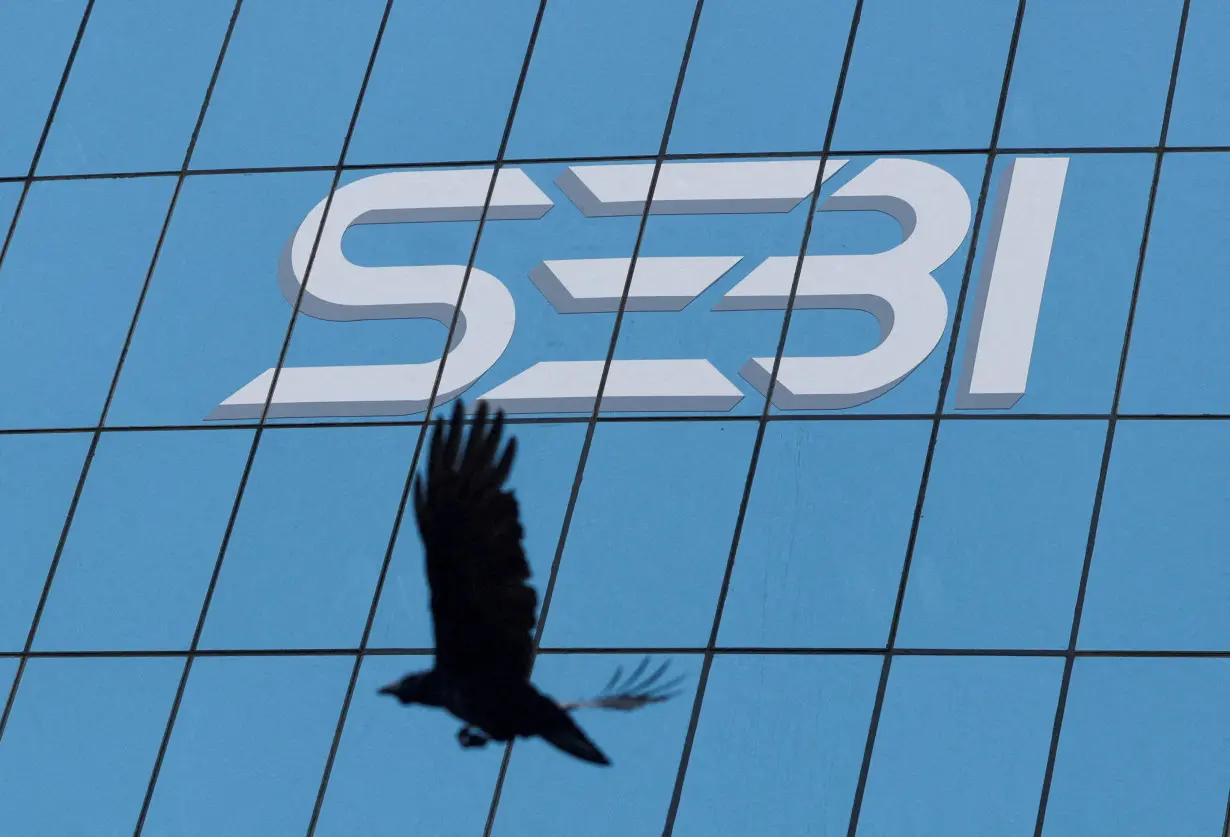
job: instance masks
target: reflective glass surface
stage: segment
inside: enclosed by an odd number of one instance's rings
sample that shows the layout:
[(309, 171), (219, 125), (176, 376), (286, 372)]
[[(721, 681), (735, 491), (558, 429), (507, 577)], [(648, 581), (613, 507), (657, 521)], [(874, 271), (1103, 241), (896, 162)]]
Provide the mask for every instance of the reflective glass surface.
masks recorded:
[[(7, 0), (0, 20), (0, 835), (482, 835), (728, 835), (1218, 837), (1230, 819), (1230, 578), (1226, 570), (1230, 458), (1230, 262), (1225, 245), (1230, 187), (1229, 12), (1221, 0), (623, 0), (199, 0)], [(671, 699), (627, 711), (578, 706), (573, 718), (613, 764), (584, 765), (538, 737), (463, 749), (459, 717), (380, 694), (379, 687), (435, 661), (431, 599), (411, 480), (425, 472), (431, 419), (450, 415), (458, 398), (502, 408), (519, 449), (510, 471), (538, 608), (532, 681), (553, 700), (582, 701), (646, 656), (682, 676)]]

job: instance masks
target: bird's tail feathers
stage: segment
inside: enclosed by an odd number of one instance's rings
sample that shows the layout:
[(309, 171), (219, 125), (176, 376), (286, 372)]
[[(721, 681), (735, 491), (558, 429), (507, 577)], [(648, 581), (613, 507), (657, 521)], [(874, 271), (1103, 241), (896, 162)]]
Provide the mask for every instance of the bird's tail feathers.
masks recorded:
[(544, 740), (561, 750), (577, 758), (591, 763), (605, 766), (611, 764), (609, 760), (565, 712), (561, 712), (552, 724), (540, 734)]
[(625, 711), (637, 709), (649, 704), (669, 700), (679, 693), (672, 691), (684, 679), (682, 675), (658, 686), (658, 681), (669, 666), (669, 660), (665, 661), (647, 678), (641, 678), (651, 659), (647, 655), (623, 684), (619, 685), (623, 666), (617, 667), (616, 671), (599, 696), (589, 699), (561, 703), (561, 708), (570, 712), (578, 709), (593, 708), (614, 709)]

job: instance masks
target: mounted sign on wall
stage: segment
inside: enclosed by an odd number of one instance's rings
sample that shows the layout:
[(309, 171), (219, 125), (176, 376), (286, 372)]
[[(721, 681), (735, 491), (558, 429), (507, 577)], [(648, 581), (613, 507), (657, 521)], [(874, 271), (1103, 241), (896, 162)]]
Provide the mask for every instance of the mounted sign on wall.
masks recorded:
[[(902, 157), (877, 159), (819, 205), (819, 211), (874, 210), (890, 214), (903, 229), (903, 242), (883, 253), (805, 257), (794, 304), (799, 309), (854, 309), (870, 313), (880, 322), (881, 342), (868, 352), (849, 356), (783, 356), (772, 401), (779, 409), (843, 409), (874, 400), (905, 378), (935, 350), (947, 325), (948, 301), (932, 274), (959, 249), (969, 230), (972, 209), (965, 189), (952, 175), (935, 165)], [(342, 254), (342, 237), (352, 225), (477, 220), (487, 195), (492, 169), (387, 172), (352, 182), (335, 193), (300, 309), (307, 316), (334, 321), (427, 318), (450, 324), (467, 270), (464, 265), (361, 267)], [(971, 336), (958, 383), (957, 408), (1009, 409), (1024, 393), (1069, 158), (1026, 157), (1013, 160), (1002, 175), (968, 327)], [(425, 410), (441, 360), (415, 364), (283, 368), (267, 415), (278, 418), (407, 415)], [(819, 160), (663, 164), (651, 208), (651, 214), (786, 213), (812, 194)], [(729, 411), (745, 396), (706, 359), (613, 360), (603, 395), (604, 410), (671, 411)], [(471, 271), (436, 401), (443, 404), (466, 390), (492, 367), (509, 345), (517, 321), (513, 297), (501, 280), (475, 266)], [(603, 360), (541, 361), (478, 397), (513, 413), (590, 412), (594, 406)], [(631, 262), (630, 258), (545, 260), (530, 272), (530, 280), (561, 314), (617, 312)], [(679, 312), (742, 260), (737, 254), (706, 257), (638, 257), (624, 310)], [(636, 216), (643, 213), (654, 164), (569, 166), (555, 183), (586, 217)], [(787, 304), (799, 257), (788, 255), (767, 258), (724, 295), (712, 311), (783, 310)], [(498, 174), (487, 217), (491, 220), (539, 220), (554, 204), (520, 168), (504, 168)], [(299, 295), (325, 206), (323, 199), (307, 216), (281, 254), (279, 285), (292, 306)], [(259, 418), (275, 372), (270, 368), (222, 402), (207, 420)], [(739, 374), (763, 394), (768, 388), (773, 357), (752, 357)], [(829, 160), (823, 175), (826, 181), (849, 161)]]

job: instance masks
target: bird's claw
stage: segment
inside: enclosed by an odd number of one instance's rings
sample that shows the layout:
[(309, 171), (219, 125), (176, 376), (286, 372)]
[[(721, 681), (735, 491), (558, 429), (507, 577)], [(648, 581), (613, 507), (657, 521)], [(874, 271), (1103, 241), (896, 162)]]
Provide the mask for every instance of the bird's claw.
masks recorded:
[(480, 748), (485, 746), (489, 740), (486, 736), (477, 732), (471, 727), (467, 726), (460, 729), (457, 735), (458, 741), (463, 748)]

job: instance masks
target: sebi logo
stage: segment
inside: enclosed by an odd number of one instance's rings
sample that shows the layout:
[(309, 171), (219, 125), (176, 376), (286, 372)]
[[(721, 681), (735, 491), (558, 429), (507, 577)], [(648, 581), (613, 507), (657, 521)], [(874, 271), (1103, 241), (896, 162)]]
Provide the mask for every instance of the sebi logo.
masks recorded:
[[(905, 378), (936, 349), (947, 323), (948, 301), (932, 274), (958, 250), (970, 229), (971, 203), (963, 185), (940, 167), (916, 160), (886, 157), (873, 162), (818, 206), (819, 211), (873, 210), (889, 214), (902, 226), (903, 241), (886, 252), (805, 257), (794, 305), (801, 309), (854, 309), (871, 313), (880, 323), (881, 342), (868, 352), (849, 356), (783, 356), (772, 401), (779, 409), (838, 410), (874, 400)], [(360, 267), (342, 255), (342, 237), (352, 225), (478, 220), (490, 183), (491, 169), (392, 172), (356, 180), (335, 193), (300, 309), (307, 316), (334, 321), (428, 318), (449, 325), (461, 295), (465, 265)], [(1069, 159), (1022, 157), (1011, 162), (1000, 184), (970, 313), (968, 348), (958, 382), (958, 408), (1010, 408), (1024, 393)], [(270, 418), (408, 415), (425, 410), (441, 362), (445, 363), (437, 401), (442, 404), (467, 390), (495, 364), (510, 343), (516, 324), (515, 300), (501, 279), (474, 266), (459, 308), (458, 325), (444, 359), (415, 364), (283, 368), (269, 409)], [(811, 196), (820, 161), (686, 162), (662, 165), (651, 214), (785, 213)], [(732, 409), (745, 394), (703, 357), (613, 360), (603, 398), (604, 409), (646, 411), (722, 411)], [(597, 394), (603, 359), (542, 360), (478, 397), (513, 413), (590, 412)], [(630, 258), (543, 260), (528, 277), (561, 315), (617, 311), (631, 263)], [(742, 260), (736, 253), (703, 257), (640, 257), (628, 290), (626, 311), (680, 311)], [(555, 183), (587, 218), (640, 215), (644, 210), (653, 164), (572, 166)], [(712, 312), (785, 309), (798, 260), (797, 254), (768, 257), (719, 300)], [(491, 220), (540, 219), (554, 206), (550, 198), (520, 169), (504, 168), (498, 174), (487, 217)], [(309, 256), (324, 213), (323, 199), (306, 217), (282, 253), (277, 281), (292, 306), (303, 288)], [(260, 374), (220, 404), (206, 419), (257, 419), (268, 397), (274, 369)], [(762, 394), (768, 390), (773, 357), (751, 357), (739, 374)], [(824, 181), (848, 164), (844, 159), (825, 164)]]

